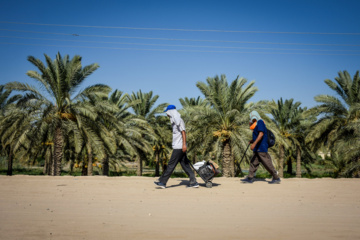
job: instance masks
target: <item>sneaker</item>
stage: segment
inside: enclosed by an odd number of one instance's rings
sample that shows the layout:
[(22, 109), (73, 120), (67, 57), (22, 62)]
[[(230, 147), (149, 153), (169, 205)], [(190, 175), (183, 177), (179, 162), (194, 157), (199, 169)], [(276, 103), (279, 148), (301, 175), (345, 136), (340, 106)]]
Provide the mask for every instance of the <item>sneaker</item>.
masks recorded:
[(166, 187), (166, 185), (160, 182), (153, 182), (160, 188), (165, 189)]
[(190, 184), (186, 187), (189, 188), (198, 188), (199, 186), (199, 184), (197, 183), (192, 183), (194, 184)]
[(273, 180), (267, 183), (271, 184), (280, 184), (281, 180), (280, 178), (276, 179), (271, 179)]
[(244, 183), (248, 183), (252, 184), (254, 182), (254, 178), (248, 178), (249, 177), (240, 180)]

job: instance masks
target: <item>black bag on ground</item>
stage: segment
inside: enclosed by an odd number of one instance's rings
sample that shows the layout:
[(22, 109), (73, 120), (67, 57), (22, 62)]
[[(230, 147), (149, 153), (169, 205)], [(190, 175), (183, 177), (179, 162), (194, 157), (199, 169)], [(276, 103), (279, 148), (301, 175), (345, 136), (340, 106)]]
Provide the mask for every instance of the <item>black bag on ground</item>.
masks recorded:
[(202, 179), (206, 182), (212, 179), (217, 173), (216, 169), (213, 164), (207, 162), (197, 170), (198, 174), (202, 177)]

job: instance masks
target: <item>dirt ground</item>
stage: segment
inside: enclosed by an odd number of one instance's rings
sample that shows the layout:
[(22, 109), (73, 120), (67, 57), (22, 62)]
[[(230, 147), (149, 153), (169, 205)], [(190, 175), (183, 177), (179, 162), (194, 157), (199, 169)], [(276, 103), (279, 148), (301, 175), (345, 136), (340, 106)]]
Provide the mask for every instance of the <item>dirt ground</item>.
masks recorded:
[(360, 179), (283, 179), (281, 185), (268, 185), (269, 179), (256, 181), (252, 184), (241, 184), (239, 178), (215, 178), (213, 188), (206, 188), (202, 180), (198, 179), (201, 188), (186, 188), (188, 180), (184, 178), (170, 178), (167, 189), (156, 189), (154, 184), (155, 178), (145, 177), (104, 177), (100, 176), (86, 177), (14, 176), (0, 176), (0, 239), (155, 239), (277, 239), (360, 239)]

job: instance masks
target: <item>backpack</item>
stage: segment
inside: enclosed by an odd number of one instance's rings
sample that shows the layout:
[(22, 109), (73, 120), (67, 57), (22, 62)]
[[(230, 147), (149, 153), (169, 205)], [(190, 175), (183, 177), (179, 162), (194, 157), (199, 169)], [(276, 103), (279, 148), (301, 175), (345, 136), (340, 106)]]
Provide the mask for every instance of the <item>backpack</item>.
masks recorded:
[(275, 145), (275, 139), (276, 141), (275, 136), (273, 133), (273, 132), (268, 129), (267, 130), (267, 138), (268, 148), (270, 148)]

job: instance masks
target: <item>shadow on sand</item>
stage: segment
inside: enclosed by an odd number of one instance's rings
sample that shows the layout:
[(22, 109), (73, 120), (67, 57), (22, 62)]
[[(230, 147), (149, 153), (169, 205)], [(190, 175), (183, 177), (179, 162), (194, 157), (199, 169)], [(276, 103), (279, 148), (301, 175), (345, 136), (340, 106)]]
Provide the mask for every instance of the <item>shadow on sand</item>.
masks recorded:
[[(184, 187), (188, 186), (190, 182), (188, 181), (190, 180), (178, 180), (179, 184), (175, 184), (167, 186), (166, 188), (182, 187)], [(206, 188), (206, 184), (202, 181), (203, 182), (198, 182), (200, 186), (201, 187), (202, 187)], [(222, 185), (217, 183), (212, 182), (212, 187), (216, 187)]]

